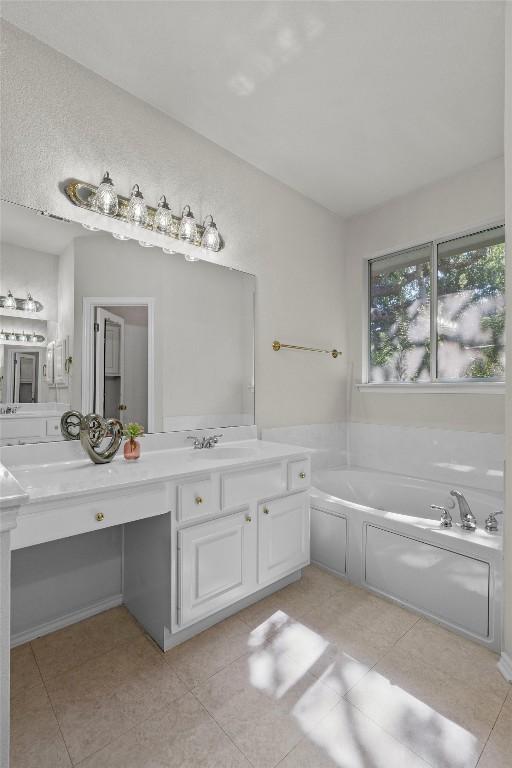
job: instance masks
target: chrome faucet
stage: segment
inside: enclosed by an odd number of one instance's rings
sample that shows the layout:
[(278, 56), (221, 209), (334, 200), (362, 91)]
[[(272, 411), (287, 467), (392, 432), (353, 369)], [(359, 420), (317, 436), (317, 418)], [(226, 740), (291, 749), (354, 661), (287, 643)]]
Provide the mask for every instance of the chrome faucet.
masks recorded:
[(203, 437), (195, 436), (187, 436), (187, 440), (194, 440), (194, 449), (213, 448), (219, 441), (222, 438), (223, 434), (219, 434), (208, 437), (204, 436)]
[(454, 497), (458, 502), (461, 521), (460, 525), (463, 530), (474, 531), (476, 528), (476, 520), (463, 493), (455, 489), (450, 491), (450, 495)]
[(450, 512), (443, 506), (434, 504), (430, 504), (431, 509), (437, 511), (441, 513), (440, 520), (440, 526), (444, 528), (452, 527), (452, 518)]

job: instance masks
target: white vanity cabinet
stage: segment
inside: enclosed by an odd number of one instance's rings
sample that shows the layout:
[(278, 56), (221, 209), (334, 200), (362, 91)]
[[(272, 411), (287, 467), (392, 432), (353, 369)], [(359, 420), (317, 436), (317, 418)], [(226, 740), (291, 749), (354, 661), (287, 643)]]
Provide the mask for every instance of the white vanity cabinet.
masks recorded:
[(258, 550), (258, 582), (262, 585), (275, 580), (295, 569), (301, 567), (309, 558), (309, 503), (305, 494), (299, 493), (259, 504), (258, 519), (260, 540)]
[(183, 627), (215, 612), (240, 599), (254, 589), (254, 563), (257, 539), (257, 524), (247, 509), (234, 514), (190, 527), (178, 532), (177, 541), (178, 563), (178, 577), (177, 581), (178, 597), (178, 624)]

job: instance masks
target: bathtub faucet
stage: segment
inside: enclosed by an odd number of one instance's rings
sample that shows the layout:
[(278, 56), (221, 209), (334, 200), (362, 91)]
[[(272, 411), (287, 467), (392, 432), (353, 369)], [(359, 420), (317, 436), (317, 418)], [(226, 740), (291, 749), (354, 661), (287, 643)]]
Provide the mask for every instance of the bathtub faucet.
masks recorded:
[(450, 495), (454, 497), (458, 502), (461, 521), (461, 528), (465, 530), (474, 531), (476, 528), (476, 520), (463, 493), (455, 489), (450, 491)]

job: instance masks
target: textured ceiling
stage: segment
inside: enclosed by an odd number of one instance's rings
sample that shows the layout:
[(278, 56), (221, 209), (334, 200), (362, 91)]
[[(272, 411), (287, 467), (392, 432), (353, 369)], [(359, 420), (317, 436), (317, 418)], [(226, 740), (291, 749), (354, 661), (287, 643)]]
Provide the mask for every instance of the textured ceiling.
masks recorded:
[(82, 0), (33, 2), (18, 1), (2, 3), (2, 15), (14, 24), (334, 212), (346, 217), (503, 153), (504, 32), (504, 4), (500, 2), (182, 2), (139, 0), (135, 2), (86, 2)]

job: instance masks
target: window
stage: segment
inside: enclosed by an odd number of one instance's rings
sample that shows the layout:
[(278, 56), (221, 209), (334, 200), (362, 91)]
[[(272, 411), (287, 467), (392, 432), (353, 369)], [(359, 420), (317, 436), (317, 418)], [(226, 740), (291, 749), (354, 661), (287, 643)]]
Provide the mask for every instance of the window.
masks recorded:
[(430, 243), (369, 261), (369, 358), (368, 379), (369, 383), (487, 381), (502, 381), (504, 377), (505, 281), (505, 260), (504, 227), (497, 227), (462, 237)]

